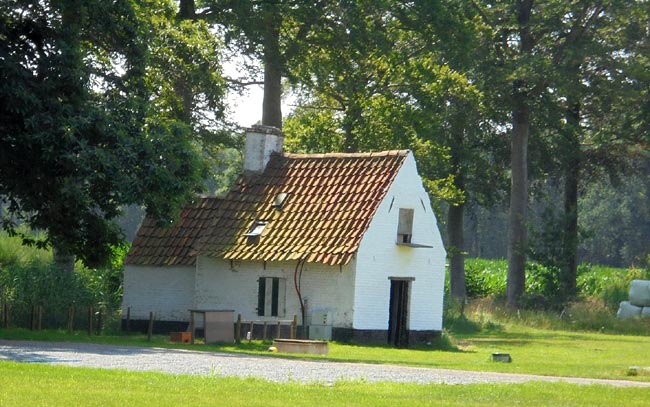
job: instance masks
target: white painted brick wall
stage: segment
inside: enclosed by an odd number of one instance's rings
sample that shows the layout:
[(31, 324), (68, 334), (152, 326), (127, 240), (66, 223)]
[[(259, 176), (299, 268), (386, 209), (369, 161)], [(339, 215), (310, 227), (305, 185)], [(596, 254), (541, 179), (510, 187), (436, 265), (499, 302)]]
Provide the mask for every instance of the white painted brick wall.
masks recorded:
[[(353, 325), (355, 329), (387, 329), (389, 316), (390, 282), (389, 277), (411, 277), (416, 279), (411, 283), (409, 307), (409, 330), (441, 330), (446, 255), (428, 195), (424, 189), (413, 156), (409, 154), (376, 214), (361, 243), (357, 256), (357, 262)], [(399, 208), (414, 208), (413, 235), (411, 242), (431, 246), (434, 248), (415, 248), (395, 245), (399, 216)]]
[(195, 282), (195, 267), (158, 267), (126, 265), (124, 273), (124, 292), (122, 304), (122, 312), (124, 317), (126, 316), (127, 308), (131, 308), (130, 318), (135, 319), (148, 319), (151, 311), (155, 312), (156, 320), (171, 321), (189, 321), (189, 309), (193, 308), (193, 302)]
[[(389, 277), (412, 277), (409, 310), (409, 330), (442, 330), (442, 305), (444, 288), (445, 252), (428, 196), (421, 183), (413, 156), (409, 155), (395, 179), (362, 241), (356, 257), (350, 264), (341, 268), (315, 264), (305, 264), (302, 277), (302, 294), (308, 301), (307, 318), (311, 310), (331, 311), (335, 327), (386, 330), (388, 325), (390, 286)], [(245, 320), (275, 320), (277, 317), (259, 317), (256, 310), (259, 277), (279, 277), (286, 280), (285, 316), (281, 319), (291, 319), (295, 313), (300, 317), (299, 301), (294, 286), (294, 272), (297, 262), (271, 263), (249, 262), (234, 262), (233, 272), (230, 261), (199, 257), (196, 269), (192, 267), (157, 267), (127, 266), (125, 270), (123, 308), (131, 307), (131, 318), (146, 319), (150, 311), (154, 311), (160, 320), (188, 321), (190, 308), (219, 309), (234, 309), (236, 315), (240, 312)], [(433, 246), (433, 248), (414, 248), (395, 245), (400, 207), (414, 209), (413, 242)]]
[[(300, 306), (294, 283), (294, 274), (296, 262), (267, 263), (265, 268), (262, 262), (234, 262), (232, 272), (230, 261), (216, 259), (200, 256), (197, 263), (196, 288), (196, 307), (208, 309), (234, 309), (236, 315), (241, 312), (243, 320), (263, 320), (274, 321), (279, 317), (261, 317), (257, 315), (258, 281), (259, 277), (278, 277), (286, 280), (285, 316), (279, 319), (290, 319), (297, 314), (300, 324)], [(334, 327), (352, 327), (353, 316), (352, 311), (354, 284), (354, 265), (352, 261), (351, 264), (342, 268), (327, 266), (320, 264), (306, 264), (303, 269), (301, 284), (302, 297), (308, 300), (307, 319), (311, 310), (327, 310), (332, 312)]]

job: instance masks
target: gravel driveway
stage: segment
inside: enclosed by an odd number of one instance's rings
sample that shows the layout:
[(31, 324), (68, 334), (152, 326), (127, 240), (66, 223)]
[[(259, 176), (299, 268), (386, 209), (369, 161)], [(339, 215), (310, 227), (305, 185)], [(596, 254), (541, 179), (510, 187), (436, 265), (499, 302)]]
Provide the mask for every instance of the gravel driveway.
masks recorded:
[(203, 352), (142, 347), (104, 345), (81, 343), (65, 343), (0, 340), (0, 359), (31, 363), (42, 363), (90, 367), (123, 369), (135, 371), (158, 371), (167, 373), (248, 377), (255, 377), (276, 382), (296, 381), (307, 383), (331, 383), (344, 380), (364, 380), (370, 382), (396, 382), (462, 384), (485, 383), (520, 383), (530, 381), (544, 381), (625, 386), (650, 387), (650, 383), (619, 380), (607, 380), (553, 377), (511, 374), (408, 367), (400, 366), (301, 360), (227, 353)]

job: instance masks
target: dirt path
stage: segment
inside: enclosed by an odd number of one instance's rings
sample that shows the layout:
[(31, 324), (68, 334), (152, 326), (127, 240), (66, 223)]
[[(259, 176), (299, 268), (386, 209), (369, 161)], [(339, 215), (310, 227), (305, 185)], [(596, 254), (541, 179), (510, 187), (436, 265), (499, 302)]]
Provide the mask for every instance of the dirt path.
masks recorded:
[(453, 384), (498, 383), (521, 383), (531, 381), (566, 382), (586, 385), (593, 384), (650, 388), (650, 382), (643, 382), (544, 376), (422, 368), (387, 365), (300, 360), (226, 353), (190, 351), (156, 348), (104, 345), (81, 343), (65, 343), (0, 340), (0, 359), (22, 362), (142, 371), (158, 371), (166, 373), (248, 377), (254, 377), (277, 382), (295, 381), (307, 383), (331, 383), (348, 380), (362, 380), (370, 382), (395, 382)]

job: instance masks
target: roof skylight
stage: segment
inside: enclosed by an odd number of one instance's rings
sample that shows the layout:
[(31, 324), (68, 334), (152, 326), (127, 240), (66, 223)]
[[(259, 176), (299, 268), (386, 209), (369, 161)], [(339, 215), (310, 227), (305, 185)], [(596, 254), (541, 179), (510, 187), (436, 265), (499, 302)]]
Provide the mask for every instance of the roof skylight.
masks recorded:
[(284, 192), (277, 194), (272, 205), (274, 208), (278, 209), (282, 208), (282, 207), (286, 200), (289, 194)]
[(253, 224), (249, 230), (245, 235), (245, 236), (250, 237), (258, 237), (261, 235), (268, 223), (268, 222), (256, 220)]

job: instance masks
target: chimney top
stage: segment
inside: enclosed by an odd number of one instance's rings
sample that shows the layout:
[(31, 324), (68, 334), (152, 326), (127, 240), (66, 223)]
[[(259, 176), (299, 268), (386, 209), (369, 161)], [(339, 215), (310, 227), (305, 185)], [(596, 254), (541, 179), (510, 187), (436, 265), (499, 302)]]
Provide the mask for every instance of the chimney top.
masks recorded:
[(252, 133), (265, 134), (269, 134), (278, 136), (283, 137), (283, 134), (281, 130), (275, 127), (271, 126), (258, 124), (254, 124), (249, 128), (246, 131), (247, 134)]
[(284, 137), (280, 129), (271, 126), (259, 125), (254, 125), (246, 130), (246, 142), (244, 156), (244, 173), (262, 173), (270, 159), (271, 154), (275, 152), (282, 153)]

